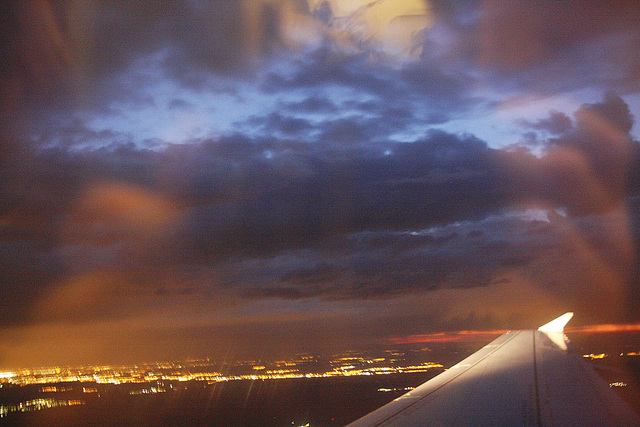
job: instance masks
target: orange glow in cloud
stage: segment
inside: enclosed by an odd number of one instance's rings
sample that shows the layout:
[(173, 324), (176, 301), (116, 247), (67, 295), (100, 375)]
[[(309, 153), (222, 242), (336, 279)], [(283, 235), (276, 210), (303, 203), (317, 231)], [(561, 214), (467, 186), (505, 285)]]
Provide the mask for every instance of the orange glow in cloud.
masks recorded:
[(503, 334), (509, 331), (506, 330), (493, 330), (489, 331), (466, 331), (448, 332), (429, 334), (425, 334), (411, 335), (403, 337), (394, 337), (389, 339), (390, 342), (394, 344), (432, 343), (461, 342), (473, 341), (484, 338)]
[[(328, 4), (335, 19), (331, 26), (331, 31), (337, 40), (349, 40), (375, 44), (387, 53), (400, 54), (411, 56), (416, 56), (420, 54), (422, 47), (422, 32), (433, 25), (433, 19), (428, 2), (421, 0), (380, 0), (376, 1), (364, 0), (329, 0)], [(325, 0), (310, 0), (309, 5), (312, 11), (323, 4)]]
[[(389, 339), (389, 343), (396, 344), (433, 343), (462, 342), (467, 342), (499, 335), (506, 333), (509, 330), (471, 331), (466, 330), (464, 331), (446, 332), (429, 334), (422, 334), (399, 337), (393, 337)], [(565, 328), (565, 332), (570, 333), (607, 333), (630, 332), (640, 332), (640, 323), (636, 324), (609, 324), (591, 325)]]
[(628, 332), (640, 332), (640, 323), (636, 324), (611, 324), (589, 325), (585, 326), (575, 327), (566, 328), (565, 331), (569, 333), (605, 333)]

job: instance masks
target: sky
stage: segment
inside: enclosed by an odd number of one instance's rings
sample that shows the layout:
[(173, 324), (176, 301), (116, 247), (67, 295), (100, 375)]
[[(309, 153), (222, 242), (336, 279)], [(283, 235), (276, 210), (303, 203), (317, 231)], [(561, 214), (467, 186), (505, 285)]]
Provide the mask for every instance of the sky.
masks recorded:
[(567, 311), (575, 311), (575, 327), (603, 324), (636, 325), (640, 322), (638, 253), (640, 137), (640, 3), (633, 1), (554, 1), (338, 0), (106, 1), (9, 1), (0, 13), (5, 32), (2, 36), (0, 155), (0, 368), (44, 364), (111, 363), (202, 357), (224, 360), (243, 357), (282, 357), (298, 352), (325, 352), (399, 342), (397, 338), (474, 330), (489, 331), (538, 326)]

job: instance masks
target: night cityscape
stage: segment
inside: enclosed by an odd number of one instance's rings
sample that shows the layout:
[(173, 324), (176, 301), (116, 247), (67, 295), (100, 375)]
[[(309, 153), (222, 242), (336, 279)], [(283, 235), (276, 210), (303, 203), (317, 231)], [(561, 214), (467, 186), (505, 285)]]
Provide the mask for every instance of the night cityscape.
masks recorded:
[[(448, 343), (426, 346), (406, 345), (386, 350), (382, 349), (325, 356), (304, 354), (288, 360), (249, 360), (221, 363), (205, 360), (145, 363), (126, 366), (109, 366), (44, 367), (0, 372), (0, 423), (26, 423), (30, 425), (47, 425), (54, 422), (58, 425), (73, 425), (81, 421), (95, 425), (133, 424), (158, 425), (189, 422), (198, 425), (256, 425), (337, 426), (346, 424), (409, 391), (438, 374), (485, 342), (481, 340), (465, 345)], [(636, 410), (640, 409), (640, 336), (635, 333), (617, 336), (607, 344), (594, 345), (588, 337), (576, 335), (576, 345), (592, 346), (597, 352), (607, 348), (610, 353), (591, 353), (582, 355), (606, 378), (610, 385)], [(444, 364), (429, 360), (434, 357), (444, 360)]]

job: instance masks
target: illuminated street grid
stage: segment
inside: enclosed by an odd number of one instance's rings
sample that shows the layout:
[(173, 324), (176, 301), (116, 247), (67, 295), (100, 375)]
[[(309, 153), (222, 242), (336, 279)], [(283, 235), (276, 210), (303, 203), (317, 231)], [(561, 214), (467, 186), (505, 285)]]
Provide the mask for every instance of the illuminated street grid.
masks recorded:
[[(74, 382), (108, 384), (145, 383), (159, 381), (200, 381), (215, 382), (239, 380), (261, 380), (307, 378), (412, 373), (426, 372), (435, 368), (443, 368), (442, 364), (434, 362), (424, 362), (417, 364), (407, 364), (402, 358), (405, 354), (390, 352), (387, 357), (370, 358), (359, 355), (341, 355), (325, 360), (317, 356), (300, 356), (294, 360), (269, 362), (259, 361), (243, 361), (222, 367), (215, 367), (214, 363), (207, 360), (194, 360), (175, 362), (159, 362), (122, 366), (104, 365), (100, 366), (56, 367), (30, 368), (4, 372), (0, 372), (0, 385), (9, 383), (14, 385), (51, 384)], [(66, 391), (64, 386), (48, 386), (42, 388), (42, 392), (55, 392)], [(94, 390), (89, 387), (84, 390)]]
[[(434, 369), (445, 369), (441, 363), (434, 362), (408, 363), (407, 355), (401, 351), (387, 350), (384, 357), (374, 357), (357, 354), (342, 354), (326, 359), (319, 356), (303, 355), (291, 360), (282, 360), (269, 362), (250, 360), (217, 367), (215, 363), (205, 359), (174, 362), (159, 362), (117, 366), (107, 365), (92, 365), (73, 367), (51, 367), (29, 368), (0, 372), (0, 388), (35, 385), (41, 384), (40, 392), (44, 395), (59, 393), (69, 393), (80, 390), (87, 397), (100, 397), (98, 385), (106, 384), (117, 385), (141, 383), (143, 387), (130, 390), (128, 394), (139, 395), (163, 393), (175, 388), (172, 382), (205, 381), (209, 384), (227, 381), (342, 377), (366, 375), (383, 375), (427, 372)], [(0, 404), (0, 419), (14, 412), (31, 412), (51, 408), (87, 404), (84, 400), (45, 397), (11, 404)], [(380, 388), (378, 392), (406, 392), (414, 387)], [(602, 359), (610, 356), (602, 353), (582, 355), (587, 359)], [(620, 353), (620, 357), (640, 356), (639, 352)], [(628, 384), (622, 382), (613, 382), (610, 387), (623, 387)], [(80, 387), (68, 383), (82, 383)]]
[[(53, 384), (74, 382), (104, 384), (148, 383), (158, 381), (206, 381), (210, 383), (239, 380), (258, 380), (312, 378), (347, 376), (397, 374), (426, 372), (435, 368), (444, 368), (441, 363), (428, 361), (415, 364), (407, 364), (404, 353), (386, 350), (387, 357), (369, 357), (361, 355), (338, 355), (328, 359), (324, 359), (318, 356), (304, 355), (291, 360), (282, 360), (270, 362), (249, 360), (216, 367), (215, 363), (205, 359), (174, 362), (158, 362), (129, 365), (92, 365), (72, 367), (54, 367), (27, 368), (10, 371), (0, 372), (0, 387), (9, 384), (20, 386), (35, 384)], [(41, 392), (59, 392), (70, 391), (72, 387), (60, 385), (42, 387)], [(586, 359), (600, 359), (609, 356), (605, 354), (585, 354)], [(96, 388), (86, 387), (82, 390), (86, 393), (96, 392)], [(629, 352), (619, 356), (640, 356), (638, 352)]]
[[(82, 392), (87, 398), (100, 397), (100, 385), (106, 384), (117, 385), (141, 383), (141, 388), (130, 389), (129, 394), (140, 395), (163, 393), (175, 389), (174, 382), (205, 381), (209, 384), (226, 381), (342, 377), (365, 375), (381, 375), (425, 372), (437, 368), (443, 368), (443, 364), (432, 362), (424, 362), (417, 364), (409, 364), (403, 352), (387, 351), (385, 357), (368, 357), (361, 355), (340, 355), (327, 359), (317, 356), (303, 355), (291, 360), (282, 360), (270, 362), (249, 360), (214, 368), (215, 364), (208, 360), (193, 360), (174, 362), (160, 362), (115, 366), (110, 365), (67, 367), (51, 367), (29, 368), (0, 372), (0, 388), (36, 385), (41, 384), (40, 392), (45, 396), (57, 394), (60, 398), (43, 398), (9, 404), (0, 404), (0, 419), (14, 412), (29, 412), (64, 406), (85, 405), (86, 401), (78, 399), (64, 399), (64, 393)], [(379, 389), (380, 392), (399, 391), (395, 389)]]
[(51, 408), (69, 406), (84, 405), (86, 402), (79, 400), (64, 400), (49, 398), (45, 398), (43, 399), (34, 399), (12, 405), (0, 405), (0, 418), (2, 418), (13, 412), (32, 412)]

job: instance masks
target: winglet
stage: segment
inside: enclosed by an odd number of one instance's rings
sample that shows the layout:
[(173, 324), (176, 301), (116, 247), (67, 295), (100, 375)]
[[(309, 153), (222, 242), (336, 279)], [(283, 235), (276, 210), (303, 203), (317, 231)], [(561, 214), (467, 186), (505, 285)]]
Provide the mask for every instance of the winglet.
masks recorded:
[(573, 316), (573, 312), (567, 312), (561, 316), (538, 328), (539, 331), (546, 332), (562, 332), (565, 326)]

